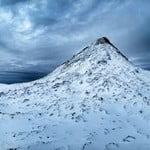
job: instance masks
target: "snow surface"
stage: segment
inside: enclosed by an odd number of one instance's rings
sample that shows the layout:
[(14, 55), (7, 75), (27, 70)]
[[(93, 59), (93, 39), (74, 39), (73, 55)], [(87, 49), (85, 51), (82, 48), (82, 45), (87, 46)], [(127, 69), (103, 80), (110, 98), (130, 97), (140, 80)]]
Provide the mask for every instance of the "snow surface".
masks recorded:
[(93, 43), (67, 61), (50, 74), (42, 79), (32, 82), (20, 84), (16, 84), (8, 85), (0, 84), (0, 150), (82, 150), (150, 150), (150, 72), (141, 69), (136, 67), (132, 64), (114, 47), (110, 43), (97, 44)]

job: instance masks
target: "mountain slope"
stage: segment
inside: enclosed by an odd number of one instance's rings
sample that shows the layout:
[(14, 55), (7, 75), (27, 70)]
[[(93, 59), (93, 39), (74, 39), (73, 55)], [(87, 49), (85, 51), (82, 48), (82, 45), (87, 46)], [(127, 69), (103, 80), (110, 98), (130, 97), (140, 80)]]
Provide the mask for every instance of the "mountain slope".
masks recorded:
[(150, 73), (132, 65), (124, 55), (106, 38), (101, 38), (84, 49), (59, 67), (53, 72), (44, 78), (30, 83), (9, 85), (1, 85), (0, 92), (0, 149), (4, 150), (6, 149), (53, 150), (97, 150), (132, 149), (146, 150), (150, 149)]

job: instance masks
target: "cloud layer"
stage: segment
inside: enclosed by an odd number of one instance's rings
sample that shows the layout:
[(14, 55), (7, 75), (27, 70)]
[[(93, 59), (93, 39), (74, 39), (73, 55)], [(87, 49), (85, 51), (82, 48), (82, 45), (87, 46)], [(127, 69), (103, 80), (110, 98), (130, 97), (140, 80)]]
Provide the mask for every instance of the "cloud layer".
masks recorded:
[(149, 28), (150, 24), (150, 13), (149, 9), (150, 5), (150, 0), (138, 0), (136, 1), (126, 0), (62, 0), (0, 0), (0, 61), (1, 59), (0, 68), (3, 71), (19, 70), (30, 71), (50, 72), (58, 65), (70, 57), (79, 50), (96, 39), (101, 36), (106, 36), (134, 62), (143, 66), (150, 66), (150, 32)]

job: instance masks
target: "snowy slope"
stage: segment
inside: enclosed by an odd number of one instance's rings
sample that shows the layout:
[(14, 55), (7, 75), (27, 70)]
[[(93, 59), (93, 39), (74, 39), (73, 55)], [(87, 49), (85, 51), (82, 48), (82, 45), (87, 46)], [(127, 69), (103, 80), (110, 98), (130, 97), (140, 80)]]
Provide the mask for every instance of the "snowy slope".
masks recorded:
[(30, 83), (6, 85), (0, 85), (0, 150), (27, 150), (25, 149), (32, 150), (150, 150), (150, 72), (138, 68), (131, 64), (125, 56), (120, 53), (118, 49), (113, 46), (106, 38), (101, 38), (81, 51), (59, 67), (53, 72), (44, 78)]

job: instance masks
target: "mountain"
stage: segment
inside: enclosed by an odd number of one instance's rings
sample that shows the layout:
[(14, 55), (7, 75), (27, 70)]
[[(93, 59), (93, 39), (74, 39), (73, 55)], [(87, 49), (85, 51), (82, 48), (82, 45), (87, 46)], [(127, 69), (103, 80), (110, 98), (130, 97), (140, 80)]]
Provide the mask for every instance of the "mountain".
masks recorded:
[(150, 150), (150, 72), (141, 69), (134, 66), (105, 36), (85, 48), (82, 51), (75, 55), (68, 61), (61, 65), (55, 70), (47, 76), (39, 80), (27, 83), (7, 85), (0, 85), (0, 150), (10, 149), (11, 150), (92, 150)]

